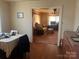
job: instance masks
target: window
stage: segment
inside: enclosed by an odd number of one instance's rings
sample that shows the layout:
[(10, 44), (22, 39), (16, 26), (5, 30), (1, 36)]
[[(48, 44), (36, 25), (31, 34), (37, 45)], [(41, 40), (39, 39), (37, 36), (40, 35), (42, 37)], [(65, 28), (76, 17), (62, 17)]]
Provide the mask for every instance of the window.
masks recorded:
[(59, 23), (59, 16), (49, 16), (48, 21), (48, 25), (51, 25), (52, 21), (53, 22)]

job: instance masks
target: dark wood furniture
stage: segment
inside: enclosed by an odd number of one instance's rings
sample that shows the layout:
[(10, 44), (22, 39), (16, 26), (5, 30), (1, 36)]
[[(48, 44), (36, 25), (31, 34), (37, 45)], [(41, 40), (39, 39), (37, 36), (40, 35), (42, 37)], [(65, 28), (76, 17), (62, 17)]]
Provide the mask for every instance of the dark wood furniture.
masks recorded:
[(21, 37), (20, 36), (18, 44), (16, 46), (11, 53), (11, 56), (10, 54), (9, 59), (19, 59), (19, 58), (23, 59), (26, 54), (26, 52), (30, 52), (30, 44), (29, 39), (27, 35), (25, 35)]
[(63, 54), (63, 58), (66, 59), (79, 59), (79, 42), (77, 42), (73, 41), (71, 37), (74, 36), (76, 36), (76, 32), (69, 31), (65, 31), (67, 32), (64, 32), (64, 39), (62, 41)]

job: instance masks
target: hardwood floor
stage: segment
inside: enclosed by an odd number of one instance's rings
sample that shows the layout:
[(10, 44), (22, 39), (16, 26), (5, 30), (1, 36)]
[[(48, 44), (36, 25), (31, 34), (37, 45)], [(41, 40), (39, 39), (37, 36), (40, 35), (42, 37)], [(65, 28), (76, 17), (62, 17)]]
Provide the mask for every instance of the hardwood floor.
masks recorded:
[(34, 39), (33, 43), (31, 45), (30, 53), (29, 54), (29, 58), (26, 59), (63, 59), (62, 56), (62, 52), (61, 54), (62, 49), (56, 46), (58, 45), (56, 45), (57, 39), (57, 32), (56, 32), (52, 34), (47, 34), (49, 35), (46, 34), (42, 36), (35, 36)]
[(33, 43), (40, 43), (49, 44), (56, 45), (57, 44), (58, 32), (57, 31), (53, 31), (55, 32), (45, 33), (45, 34), (40, 36), (36, 35), (33, 36)]
[(49, 44), (44, 44), (34, 43), (36, 44), (33, 43), (31, 48), (30, 55), (30, 59), (62, 59), (62, 55), (60, 54), (59, 49), (57, 46)]

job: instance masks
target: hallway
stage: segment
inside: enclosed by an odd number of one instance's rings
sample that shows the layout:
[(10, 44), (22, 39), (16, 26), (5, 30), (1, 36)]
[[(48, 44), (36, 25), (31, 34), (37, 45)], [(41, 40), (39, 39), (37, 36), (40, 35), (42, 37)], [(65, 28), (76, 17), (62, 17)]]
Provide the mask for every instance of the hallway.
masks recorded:
[(34, 36), (34, 41), (31, 45), (30, 55), (30, 59), (62, 59), (61, 55), (62, 57), (61, 52), (61, 50), (60, 52), (61, 48), (58, 48), (56, 44), (57, 39), (56, 41), (57, 37), (55, 36), (57, 35), (56, 31), (54, 34), (44, 35), (40, 37), (41, 36), (35, 37)]

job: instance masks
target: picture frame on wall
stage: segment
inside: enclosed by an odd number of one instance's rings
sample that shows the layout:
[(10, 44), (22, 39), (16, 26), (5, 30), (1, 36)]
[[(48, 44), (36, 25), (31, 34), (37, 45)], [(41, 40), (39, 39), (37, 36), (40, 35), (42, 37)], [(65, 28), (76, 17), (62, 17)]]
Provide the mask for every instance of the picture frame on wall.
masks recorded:
[(24, 13), (22, 12), (17, 12), (17, 18), (24, 18)]

